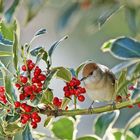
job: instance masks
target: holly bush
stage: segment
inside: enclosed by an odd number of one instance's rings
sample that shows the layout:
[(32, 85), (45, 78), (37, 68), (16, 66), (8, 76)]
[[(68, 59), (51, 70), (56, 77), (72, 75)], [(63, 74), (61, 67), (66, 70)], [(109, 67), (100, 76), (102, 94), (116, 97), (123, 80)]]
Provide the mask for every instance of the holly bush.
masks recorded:
[[(85, 65), (89, 60), (87, 60), (75, 68), (64, 67), (62, 66), (53, 67), (52, 62), (53, 62), (52, 55), (59, 45), (61, 43), (69, 37), (65, 36), (51, 45), (48, 50), (41, 46), (32, 49), (31, 45), (34, 40), (47, 32), (44, 28), (38, 30), (34, 35), (32, 39), (29, 43), (21, 44), (19, 36), (19, 26), (17, 20), (13, 17), (15, 10), (19, 3), (19, 0), (14, 0), (10, 8), (6, 11), (3, 10), (3, 1), (1, 1), (1, 11), (4, 15), (0, 22), (0, 49), (0, 70), (1, 74), (0, 85), (0, 139), (17, 140), (49, 139), (82, 140), (99, 140), (104, 139), (113, 140), (118, 140), (122, 139), (131, 140), (140, 139), (139, 129), (140, 131), (140, 112), (136, 113), (127, 123), (125, 127), (120, 129), (114, 127), (115, 124), (120, 114), (120, 109), (125, 108), (132, 108), (136, 105), (140, 108), (140, 100), (139, 96), (140, 90), (140, 42), (130, 37), (120, 37), (107, 41), (102, 45), (101, 50), (109, 53), (117, 59), (124, 61), (110, 69), (116, 76), (115, 90), (116, 98), (113, 105), (111, 103), (104, 106), (95, 107), (90, 109), (88, 107), (83, 109), (78, 106), (80, 102), (84, 103), (86, 96), (86, 90), (82, 84), (81, 78), (79, 80), (79, 75)], [(78, 123), (81, 121), (80, 116), (83, 115), (93, 115), (95, 114), (99, 114), (94, 121), (93, 130), (93, 135), (86, 135), (79, 137), (76, 136)], [(54, 95), (53, 91), (50, 87), (50, 83), (57, 78), (61, 79), (65, 84), (63, 91), (63, 99)], [(44, 126), (47, 130), (51, 132), (51, 135), (49, 135), (35, 131), (39, 123)], [(75, 3), (84, 8), (92, 7), (90, 1), (82, 1)], [(36, 15), (36, 11), (33, 12), (31, 7), (38, 2), (30, 4), (28, 20), (29, 21)], [(103, 25), (110, 16), (110, 14), (101, 24)], [(39, 65), (43, 63), (44, 65), (44, 69)], [(67, 14), (67, 22), (69, 16)], [(41, 118), (45, 116), (45, 120)], [(40, 7), (36, 9), (39, 11)], [(29, 3), (33, 1), (30, 0)], [(118, 9), (117, 8), (113, 13)]]

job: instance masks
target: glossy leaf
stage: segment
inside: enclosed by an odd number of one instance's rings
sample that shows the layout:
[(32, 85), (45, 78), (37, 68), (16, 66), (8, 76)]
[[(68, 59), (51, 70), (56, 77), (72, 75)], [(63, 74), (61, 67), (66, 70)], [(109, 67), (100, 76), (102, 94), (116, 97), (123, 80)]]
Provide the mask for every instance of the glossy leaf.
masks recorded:
[(63, 41), (68, 38), (68, 36), (64, 36), (64, 37), (60, 39), (60, 40), (55, 42), (51, 47), (48, 52), (49, 57), (51, 58), (52, 55), (57, 46)]
[(140, 61), (140, 60), (136, 59), (137, 60), (131, 60), (125, 61), (113, 67), (111, 70), (113, 73), (117, 73), (124, 69), (125, 69), (134, 64)]
[(85, 136), (75, 139), (78, 140), (102, 140), (100, 138), (95, 135), (91, 136)]
[(111, 128), (117, 119), (119, 115), (119, 111), (113, 111), (115, 112), (105, 113), (103, 114), (98, 117), (95, 122), (94, 127), (95, 134), (100, 137), (103, 137), (107, 131), (107, 130)]
[(137, 138), (140, 137), (140, 124), (135, 125), (134, 127), (130, 128), (130, 130)]
[(61, 109), (65, 109), (67, 105), (68, 105), (71, 100), (70, 98), (66, 97), (64, 97), (62, 101)]
[(81, 64), (76, 68), (75, 72), (77, 77), (78, 77), (79, 72), (80, 72), (86, 63), (87, 62), (85, 62)]
[(14, 67), (17, 72), (18, 68), (18, 41), (16, 33), (15, 32), (14, 37), (13, 50), (13, 59)]
[(8, 123), (13, 122), (20, 118), (20, 115), (18, 114), (13, 114), (12, 116), (8, 115), (7, 115), (5, 119)]
[(67, 69), (63, 67), (59, 67), (57, 68), (58, 70), (56, 74), (56, 77), (61, 79), (67, 82), (69, 82), (72, 78), (71, 72)]
[(41, 102), (42, 103), (46, 104), (46, 105), (52, 102), (53, 96), (53, 92), (51, 90), (47, 90), (45, 91), (44, 91), (42, 95)]
[(45, 119), (44, 123), (44, 127), (47, 127), (52, 120), (53, 118), (53, 116), (49, 116)]
[(62, 139), (67, 139), (72, 140), (73, 138), (74, 127), (74, 123), (71, 119), (67, 118), (60, 118), (58, 121), (54, 122), (53, 121), (52, 128), (53, 129), (51, 129), (53, 133), (57, 138)]
[(43, 28), (44, 29), (41, 29), (35, 33), (35, 36), (38, 36), (46, 33), (47, 31), (47, 30)]
[(12, 45), (12, 41), (14, 40), (14, 32), (15, 32), (17, 28), (17, 24), (15, 20), (13, 22), (9, 23), (9, 24), (5, 22), (2, 20), (0, 22), (0, 34), (1, 32), (0, 38), (4, 38), (2, 40), (4, 41), (3, 44), (8, 45), (6, 44)]
[(135, 58), (140, 58), (140, 43), (137, 41), (131, 38), (126, 37), (122, 37), (120, 38), (119, 38), (115, 41), (113, 42), (110, 50), (111, 54), (115, 57), (122, 60), (134, 59)]
[(6, 11), (4, 15), (7, 22), (10, 23), (14, 14), (15, 10), (18, 5), (20, 0), (14, 0), (12, 4), (8, 10)]
[(4, 51), (0, 51), (0, 57), (12, 56), (12, 53), (10, 52)]
[(31, 56), (32, 55), (33, 56), (37, 56), (39, 52), (42, 48), (43, 47), (38, 47), (33, 49), (30, 51)]
[(43, 85), (43, 88), (46, 89), (48, 88), (48, 84), (49, 85), (51, 80), (55, 75), (57, 71), (57, 69), (53, 69), (55, 70), (51, 70), (49, 74), (48, 74), (46, 79)]
[(26, 126), (22, 134), (23, 140), (34, 140), (32, 136), (31, 131), (29, 125), (26, 125)]

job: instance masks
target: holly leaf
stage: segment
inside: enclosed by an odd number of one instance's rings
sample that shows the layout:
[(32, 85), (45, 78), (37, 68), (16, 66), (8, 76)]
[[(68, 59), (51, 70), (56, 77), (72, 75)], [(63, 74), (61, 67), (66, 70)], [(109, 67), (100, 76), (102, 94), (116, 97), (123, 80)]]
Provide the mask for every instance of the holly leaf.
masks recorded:
[(14, 122), (15, 121), (20, 118), (20, 115), (18, 114), (12, 114), (12, 116), (8, 114), (5, 119), (8, 123)]
[(45, 90), (42, 95), (41, 102), (42, 103), (46, 104), (47, 105), (51, 103), (53, 99), (53, 92), (50, 90)]
[(70, 71), (66, 68), (62, 67), (58, 67), (53, 69), (57, 69), (58, 70), (55, 76), (58, 78), (59, 78), (67, 82), (68, 82), (72, 79), (72, 75)]
[(44, 29), (40, 29), (40, 30), (36, 32), (34, 36), (39, 36), (44, 34), (48, 31), (47, 30), (43, 28)]
[(4, 15), (7, 22), (10, 23), (16, 8), (18, 5), (20, 0), (14, 0), (12, 4), (8, 10), (6, 11)]
[(52, 127), (51, 130), (56, 137), (60, 139), (67, 139), (72, 140), (73, 138), (73, 133), (74, 135), (73, 131), (74, 133), (74, 120), (73, 120), (69, 118), (64, 117), (66, 118), (61, 118), (57, 121), (52, 123)]
[(95, 121), (94, 127), (94, 131), (96, 135), (102, 138), (104, 136), (108, 129), (111, 129), (113, 125), (116, 121), (119, 115), (119, 111), (113, 111), (115, 112), (105, 113), (103, 114), (98, 117)]
[(68, 105), (71, 100), (70, 98), (66, 97), (64, 97), (62, 101), (61, 109), (65, 109), (67, 105)]
[(53, 118), (53, 116), (49, 116), (45, 119), (44, 126), (45, 127), (47, 127), (49, 125)]
[(12, 53), (7, 51), (0, 51), (0, 57), (12, 56)]
[(31, 131), (29, 125), (26, 125), (26, 126), (22, 134), (23, 140), (34, 140), (32, 136)]
[(86, 62), (85, 62), (81, 64), (76, 68), (75, 72), (77, 77), (78, 77), (79, 72), (81, 71), (84, 66), (85, 66)]
[(94, 135), (89, 135), (91, 136), (85, 136), (75, 139), (78, 140), (101, 140), (98, 136)]

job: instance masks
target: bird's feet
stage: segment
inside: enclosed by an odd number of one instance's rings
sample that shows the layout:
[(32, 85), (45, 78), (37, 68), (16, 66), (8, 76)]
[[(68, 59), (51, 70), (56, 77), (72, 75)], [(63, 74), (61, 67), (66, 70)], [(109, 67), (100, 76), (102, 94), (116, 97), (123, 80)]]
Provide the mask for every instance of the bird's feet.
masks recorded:
[(93, 110), (92, 112), (94, 101), (92, 101), (92, 102), (88, 109), (88, 112), (92, 114)]

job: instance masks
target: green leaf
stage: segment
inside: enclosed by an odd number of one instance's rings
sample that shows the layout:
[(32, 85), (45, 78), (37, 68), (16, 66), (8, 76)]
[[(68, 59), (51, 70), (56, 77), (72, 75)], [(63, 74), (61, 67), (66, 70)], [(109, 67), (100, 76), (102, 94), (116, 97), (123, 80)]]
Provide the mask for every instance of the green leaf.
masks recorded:
[(95, 135), (91, 136), (85, 136), (75, 139), (78, 140), (102, 140), (100, 138)]
[(53, 98), (53, 92), (50, 90), (45, 90), (42, 95), (41, 102), (42, 103), (46, 104), (47, 105), (51, 103)]
[(3, 38), (8, 40), (13, 41), (14, 39), (14, 32), (15, 32), (17, 28), (17, 24), (15, 19), (12, 23), (7, 24), (9, 23), (6, 23), (2, 20), (1, 19), (0, 26), (0, 33), (1, 33)]
[(44, 126), (45, 127), (47, 127), (52, 120), (53, 118), (53, 116), (49, 116), (45, 119)]
[(29, 125), (26, 125), (26, 126), (22, 134), (23, 138), (23, 140), (34, 140), (32, 136), (31, 131)]
[(58, 67), (53, 69), (57, 69), (58, 70), (56, 74), (56, 77), (61, 79), (67, 82), (69, 82), (72, 78), (71, 72), (66, 68), (62, 67)]
[(33, 138), (34, 136), (35, 140), (45, 140), (43, 139), (47, 137), (48, 136), (43, 133), (42, 133), (35, 131), (31, 132), (33, 133)]
[(103, 137), (109, 128), (110, 130), (111, 128), (117, 119), (119, 115), (119, 111), (113, 111), (115, 112), (105, 113), (99, 116), (95, 122), (94, 127), (95, 134), (100, 137)]
[(56, 137), (60, 139), (71, 140), (73, 139), (74, 125), (74, 121), (68, 118), (60, 118), (58, 121), (54, 122), (53, 121), (52, 128), (53, 129), (51, 129), (53, 133)]
[(68, 36), (64, 36), (64, 37), (60, 39), (60, 40), (55, 42), (51, 47), (48, 52), (49, 57), (51, 58), (52, 55), (57, 46), (63, 41), (68, 38)]
[(4, 0), (0, 0), (0, 13), (2, 13), (4, 8), (3, 4), (4, 2)]
[(4, 129), (2, 125), (2, 120), (0, 118), (0, 136), (6, 135), (5, 134)]
[(12, 53), (7, 51), (0, 51), (0, 57), (11, 56), (12, 56)]
[(18, 41), (16, 33), (14, 33), (14, 37), (13, 50), (13, 61), (16, 72), (18, 69)]
[(101, 50), (104, 52), (110, 51), (111, 46), (112, 44), (115, 40), (116, 39), (112, 39), (106, 42), (102, 45)]
[(133, 127), (129, 129), (137, 138), (140, 137), (140, 124), (138, 124)]
[(66, 97), (64, 97), (62, 101), (61, 109), (65, 109), (67, 105), (68, 105), (71, 100), (70, 98)]
[(52, 69), (54, 70), (51, 70), (46, 79), (43, 85), (43, 88), (46, 89), (48, 88), (48, 84), (49, 85), (51, 80), (56, 73), (57, 71), (57, 69)]
[(117, 73), (126, 68), (127, 68), (132, 65), (140, 61), (139, 59), (135, 59), (137, 60), (131, 60), (125, 61), (113, 67), (111, 70), (113, 73)]
[(122, 37), (117, 39), (115, 39), (117, 40), (113, 42), (110, 50), (110, 53), (115, 57), (122, 60), (134, 59), (135, 58), (137, 59), (138, 58), (139, 60), (140, 56), (140, 43), (137, 41), (131, 38), (126, 37)]
[(10, 8), (6, 11), (4, 15), (7, 22), (10, 23), (16, 8), (18, 5), (20, 0), (14, 0)]
[(38, 47), (33, 49), (30, 51), (31, 56), (32, 55), (33, 56), (37, 56), (39, 52), (42, 48), (43, 47)]
[(47, 31), (47, 30), (43, 28), (44, 29), (41, 29), (35, 33), (35, 36), (38, 36), (46, 33)]
[(15, 134), (20, 131), (22, 131), (22, 127), (21, 127), (18, 125), (14, 123), (9, 123), (6, 127), (5, 129), (4, 127), (4, 131), (7, 135), (10, 134)]
[(126, 78), (127, 74), (127, 70), (123, 70), (120, 74), (117, 82), (117, 87), (116, 91), (118, 95), (123, 95), (121, 96), (126, 95), (127, 95), (127, 89), (128, 91), (127, 87), (127, 84), (124, 83), (127, 83), (127, 79)]
[(14, 114), (11, 116), (8, 114), (5, 119), (8, 123), (11, 122), (13, 122), (20, 118), (20, 115), (18, 114)]
[(80, 71), (81, 71), (84, 66), (85, 66), (86, 62), (83, 63), (78, 66), (78, 69), (77, 67), (75, 71), (77, 78)]

